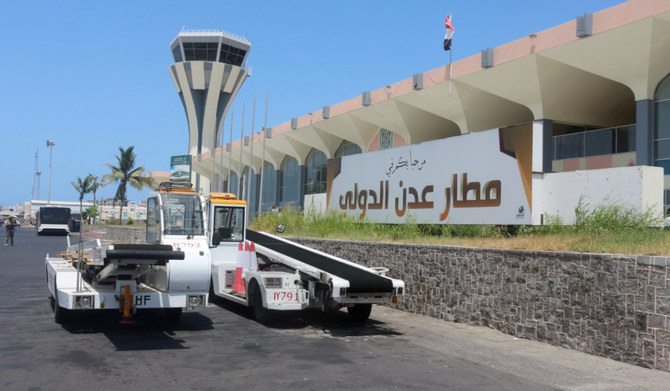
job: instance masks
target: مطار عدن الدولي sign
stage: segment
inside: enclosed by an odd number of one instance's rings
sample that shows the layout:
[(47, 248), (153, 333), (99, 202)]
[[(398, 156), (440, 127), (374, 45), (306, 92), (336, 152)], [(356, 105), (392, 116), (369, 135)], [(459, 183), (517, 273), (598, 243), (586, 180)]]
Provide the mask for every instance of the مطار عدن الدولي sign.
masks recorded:
[(402, 223), (410, 221), (427, 224), (506, 224), (515, 225), (532, 223), (532, 123), (503, 129), (497, 129), (378, 151), (332, 159), (328, 161), (327, 205), (329, 211), (335, 211), (364, 220), (383, 223)]

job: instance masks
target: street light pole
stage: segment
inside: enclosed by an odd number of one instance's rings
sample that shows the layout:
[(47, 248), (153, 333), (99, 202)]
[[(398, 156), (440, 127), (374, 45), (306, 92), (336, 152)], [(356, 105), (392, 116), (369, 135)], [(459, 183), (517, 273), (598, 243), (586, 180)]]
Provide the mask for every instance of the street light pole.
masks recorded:
[(51, 184), (52, 164), (52, 156), (53, 146), (56, 144), (52, 141), (48, 140), (46, 142), (47, 148), (50, 148), (50, 156), (49, 171), (49, 175), (48, 196), (48, 200), (47, 205), (51, 204), (50, 203), (50, 196)]

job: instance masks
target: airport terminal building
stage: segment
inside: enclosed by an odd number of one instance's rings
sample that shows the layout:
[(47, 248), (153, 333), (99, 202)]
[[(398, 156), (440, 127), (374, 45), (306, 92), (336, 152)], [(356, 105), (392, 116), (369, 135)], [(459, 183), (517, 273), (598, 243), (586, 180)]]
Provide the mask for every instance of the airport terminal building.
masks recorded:
[[(251, 137), (223, 144), (219, 136), (227, 107), (249, 72), (244, 66), (250, 43), (245, 40), (236, 42), (227, 36), (189, 35), (188, 41), (198, 43), (214, 42), (209, 58), (185, 55), (186, 46), (172, 45), (175, 63), (170, 69), (188, 117), (193, 170), (208, 181), (204, 191), (230, 191), (249, 201), (251, 212), (269, 210), (273, 205), (334, 210), (381, 222), (401, 222), (411, 216), (414, 221), (436, 223), (542, 224), (546, 215), (560, 215), (586, 195), (589, 203), (623, 203), (643, 210), (652, 206), (662, 213), (670, 206), (670, 0), (632, 0), (524, 37), (501, 46), (487, 49), (454, 63), (412, 75), (408, 78), (262, 130)], [(213, 90), (230, 94), (216, 98)]]

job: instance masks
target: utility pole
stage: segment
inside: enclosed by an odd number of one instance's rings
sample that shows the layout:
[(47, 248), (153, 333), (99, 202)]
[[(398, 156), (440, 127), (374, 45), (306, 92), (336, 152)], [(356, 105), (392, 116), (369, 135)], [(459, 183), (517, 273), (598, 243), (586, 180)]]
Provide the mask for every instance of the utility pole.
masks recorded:
[[(34, 156), (35, 156), (35, 166), (33, 183), (33, 187), (31, 195), (31, 199), (34, 200), (38, 200), (40, 196), (39, 194), (40, 192), (40, 177), (41, 173), (39, 170), (39, 149), (37, 149)], [(37, 195), (37, 197), (34, 196)]]
[(51, 185), (52, 165), (52, 156), (53, 146), (56, 144), (52, 141), (48, 140), (46, 142), (47, 148), (50, 148), (50, 155), (49, 170), (49, 174), (48, 195), (48, 200), (47, 205), (51, 204), (50, 203), (50, 195)]

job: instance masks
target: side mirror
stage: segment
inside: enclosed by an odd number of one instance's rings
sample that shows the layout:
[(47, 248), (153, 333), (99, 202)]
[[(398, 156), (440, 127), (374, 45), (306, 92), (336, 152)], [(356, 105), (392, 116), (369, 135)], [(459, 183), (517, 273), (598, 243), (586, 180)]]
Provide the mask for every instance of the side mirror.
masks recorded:
[(217, 246), (220, 244), (221, 240), (221, 233), (218, 231), (216, 231), (212, 236), (212, 244), (213, 246)]
[(284, 233), (286, 226), (284, 224), (280, 224), (276, 226), (275, 231), (275, 232), (279, 234)]

